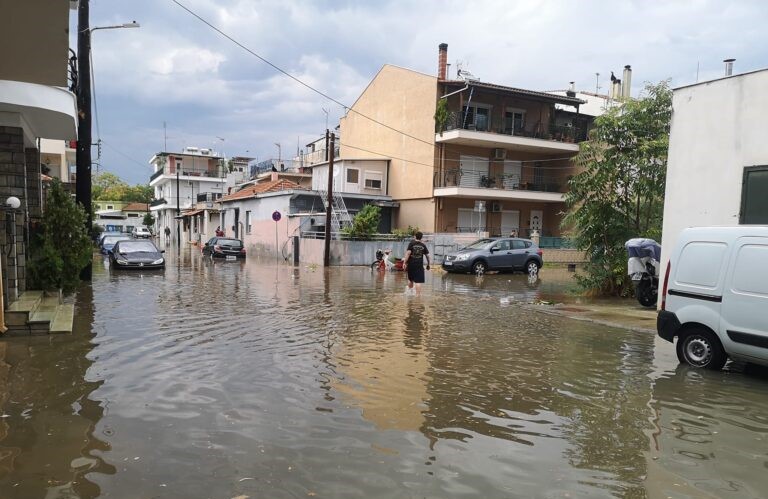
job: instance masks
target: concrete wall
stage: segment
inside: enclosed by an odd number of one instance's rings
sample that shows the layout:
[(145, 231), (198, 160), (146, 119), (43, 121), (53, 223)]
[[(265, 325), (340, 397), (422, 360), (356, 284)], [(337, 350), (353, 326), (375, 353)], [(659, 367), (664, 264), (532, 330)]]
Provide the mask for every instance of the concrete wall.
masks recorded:
[(662, 243), (662, 276), (665, 271), (665, 265), (682, 229), (693, 226), (720, 225), (732, 226), (739, 223), (744, 167), (768, 164), (768, 143), (766, 139), (764, 122), (768, 112), (768, 70), (760, 71), (676, 89), (673, 96), (673, 112), (667, 172)]
[[(435, 160), (434, 133), (434, 117), (437, 95), (437, 77), (385, 64), (351, 108), (389, 126), (425, 141), (415, 140), (378, 124), (351, 111), (340, 120), (342, 142), (340, 154), (341, 158), (391, 158), (389, 177), (389, 193), (396, 201), (432, 198), (433, 176)], [(432, 215), (419, 222), (423, 229), (432, 231), (434, 224), (434, 206), (424, 206), (432, 210)], [(394, 223), (395, 227), (408, 225), (411, 214), (404, 213), (402, 207)], [(356, 149), (351, 146), (368, 150)]]

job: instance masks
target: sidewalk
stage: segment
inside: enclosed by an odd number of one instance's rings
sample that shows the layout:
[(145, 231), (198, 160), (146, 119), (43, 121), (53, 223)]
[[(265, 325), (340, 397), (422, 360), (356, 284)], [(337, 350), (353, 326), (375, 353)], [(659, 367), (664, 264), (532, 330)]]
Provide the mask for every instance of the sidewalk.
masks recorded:
[(656, 334), (656, 321), (657, 313), (656, 309), (643, 307), (634, 299), (598, 301), (592, 303), (568, 303), (529, 305), (530, 308), (542, 312), (595, 323), (629, 330)]

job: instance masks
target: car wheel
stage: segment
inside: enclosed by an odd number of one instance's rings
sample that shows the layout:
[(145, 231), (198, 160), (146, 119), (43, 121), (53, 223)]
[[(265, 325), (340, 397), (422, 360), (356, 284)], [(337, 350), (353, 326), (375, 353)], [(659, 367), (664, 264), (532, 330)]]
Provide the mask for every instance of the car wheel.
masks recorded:
[(474, 262), (472, 266), (472, 273), (477, 274), (482, 274), (486, 272), (488, 267), (487, 266), (486, 262), (481, 260), (477, 260), (479, 261)]
[(538, 274), (540, 266), (539, 265), (535, 260), (531, 260), (526, 263), (526, 273), (530, 275), (533, 274)]
[(677, 356), (680, 362), (689, 364), (693, 367), (714, 370), (720, 370), (726, 363), (727, 357), (721, 343), (715, 334), (706, 329), (701, 329), (697, 328), (683, 332), (679, 337), (676, 346), (676, 350)]

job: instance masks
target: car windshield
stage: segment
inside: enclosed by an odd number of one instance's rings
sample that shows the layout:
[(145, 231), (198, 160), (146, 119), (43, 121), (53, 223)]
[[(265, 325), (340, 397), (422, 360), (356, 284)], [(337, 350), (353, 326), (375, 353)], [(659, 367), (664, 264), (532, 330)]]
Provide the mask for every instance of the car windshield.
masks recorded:
[(470, 244), (463, 249), (479, 249), (483, 248), (494, 241), (494, 239), (484, 238), (485, 239), (480, 239)]
[(240, 240), (236, 239), (229, 239), (221, 238), (216, 241), (217, 246), (218, 245), (222, 245), (234, 247), (240, 247), (242, 246), (242, 242)]
[(106, 244), (110, 244), (114, 245), (116, 243), (120, 241), (126, 241), (130, 240), (130, 238), (126, 236), (108, 236), (104, 239), (103, 243)]
[(125, 254), (131, 253), (146, 252), (150, 252), (154, 253), (158, 252), (157, 248), (151, 242), (141, 241), (127, 241), (125, 242), (121, 242), (118, 246), (119, 252)]

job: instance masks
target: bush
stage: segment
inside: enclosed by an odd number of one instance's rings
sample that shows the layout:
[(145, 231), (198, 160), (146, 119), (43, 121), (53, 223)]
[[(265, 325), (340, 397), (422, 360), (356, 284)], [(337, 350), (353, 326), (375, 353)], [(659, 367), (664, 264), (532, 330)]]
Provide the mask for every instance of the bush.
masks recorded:
[(72, 292), (79, 282), (79, 273), (91, 261), (92, 249), (86, 229), (86, 215), (82, 207), (77, 205), (58, 180), (54, 179), (49, 190), (40, 230), (31, 235), (28, 268), (29, 288), (47, 291), (56, 291), (60, 289), (67, 293)]
[(417, 227), (413, 227), (409, 225), (407, 229), (393, 229), (392, 234), (399, 238), (404, 239), (410, 238), (414, 236), (417, 231), (421, 230)]
[(377, 232), (381, 217), (381, 209), (373, 205), (365, 205), (355, 216), (351, 227), (346, 227), (342, 229), (342, 233), (346, 236), (363, 240), (370, 239), (372, 235)]

